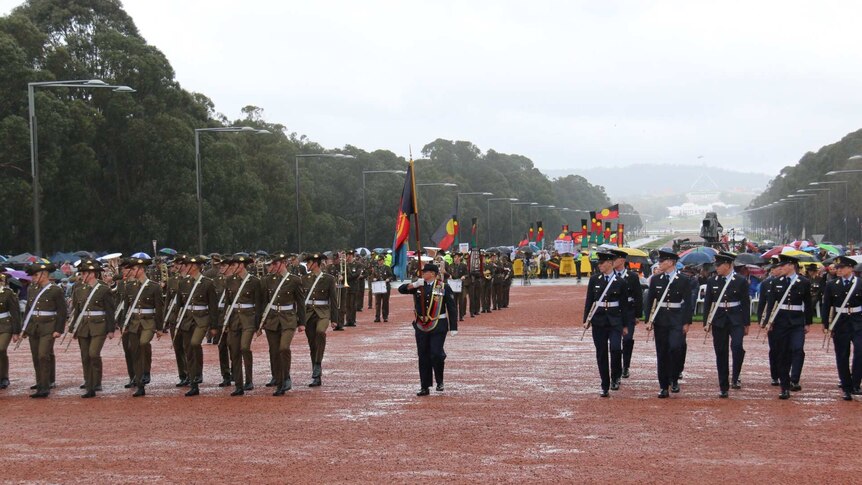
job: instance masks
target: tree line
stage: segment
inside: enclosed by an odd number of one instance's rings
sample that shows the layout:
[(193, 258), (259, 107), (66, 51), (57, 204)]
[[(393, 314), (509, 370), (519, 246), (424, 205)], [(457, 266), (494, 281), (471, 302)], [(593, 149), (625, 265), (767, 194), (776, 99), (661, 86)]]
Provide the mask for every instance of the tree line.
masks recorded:
[[(389, 174), (368, 174), (363, 195), (362, 171), (406, 169), (407, 160), (387, 150), (367, 151), (351, 145), (332, 150), (265, 118), (262, 107), (246, 106), (240, 118), (231, 120), (216, 111), (213, 102), (203, 94), (183, 90), (164, 54), (144, 41), (131, 18), (116, 0), (31, 0), (0, 19), (0, 193), (0, 252), (13, 253), (33, 250), (32, 193), (27, 88), (29, 82), (97, 78), (112, 84), (133, 86), (135, 93), (113, 93), (110, 89), (36, 88), (43, 253), (84, 249), (131, 252), (148, 249), (154, 239), (160, 245), (193, 252), (197, 246), (197, 213), (194, 129), (242, 125), (271, 133), (201, 133), (202, 211), (206, 252), (297, 248), (294, 165), (296, 154), (342, 153), (353, 159), (301, 158), (299, 166), (303, 250), (357, 247), (364, 243), (363, 196), (368, 217), (368, 246), (390, 247), (404, 176)], [(470, 142), (438, 139), (424, 146), (416, 162), (417, 182), (455, 182), (457, 188), (419, 187), (420, 221), (425, 242), (453, 208), (457, 192), (483, 192), (560, 207), (597, 209), (611, 204), (603, 188), (575, 175), (549, 180), (525, 156), (481, 150)], [(563, 223), (577, 229), (584, 214), (492, 203), (489, 234), (485, 197), (461, 197), (461, 227), (468, 231), (471, 217), (479, 217), (481, 245), (512, 244), (521, 238), (530, 221), (542, 217), (547, 236), (554, 237)]]

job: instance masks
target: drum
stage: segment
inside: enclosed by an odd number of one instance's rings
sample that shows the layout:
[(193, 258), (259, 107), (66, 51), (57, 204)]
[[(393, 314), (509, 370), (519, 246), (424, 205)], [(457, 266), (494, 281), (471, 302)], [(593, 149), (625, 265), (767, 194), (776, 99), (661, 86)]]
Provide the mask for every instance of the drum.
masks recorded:
[(463, 281), (459, 279), (453, 279), (455, 278), (448, 280), (448, 283), (453, 293), (461, 293), (462, 291), (462, 285)]
[(372, 294), (386, 294), (387, 292), (386, 281), (373, 281), (371, 284)]

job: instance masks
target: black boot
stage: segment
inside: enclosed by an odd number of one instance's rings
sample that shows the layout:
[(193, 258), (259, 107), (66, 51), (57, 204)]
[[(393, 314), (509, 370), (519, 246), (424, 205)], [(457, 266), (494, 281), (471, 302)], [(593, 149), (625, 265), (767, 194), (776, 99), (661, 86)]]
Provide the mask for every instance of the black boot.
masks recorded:
[(142, 384), (140, 387), (139, 385), (136, 391), (133, 395), (133, 397), (138, 397), (145, 396), (145, 388)]
[(307, 386), (312, 387), (317, 387), (322, 385), (321, 374), (322, 376), (322, 369), (320, 364), (313, 364), (312, 382)]
[(186, 397), (196, 396), (200, 394), (198, 384), (194, 383), (190, 385), (190, 390), (186, 393), (185, 394)]
[(265, 387), (273, 387), (277, 385), (275, 377), (272, 377), (265, 385)]
[(234, 396), (240, 396), (244, 395), (244, 390), (245, 389), (238, 387), (229, 395)]
[(151, 377), (150, 373), (144, 373), (143, 376), (141, 383), (145, 385), (149, 384), (151, 381)]
[(8, 378), (2, 378), (4, 379), (0, 379), (0, 389), (6, 389), (10, 384), (10, 382)]
[(227, 375), (223, 375), (223, 380), (222, 382), (218, 384), (218, 387), (229, 387), (232, 383), (231, 376)]
[(250, 391), (254, 389), (253, 383), (252, 383), (250, 379), (248, 380), (247, 380), (243, 388), (243, 390), (248, 391)]
[(124, 385), (125, 390), (126, 389), (129, 389), (136, 386), (134, 379), (130, 379), (129, 382)]
[(185, 387), (190, 385), (190, 381), (189, 381), (188, 377), (181, 377), (179, 382), (174, 386), (177, 387)]

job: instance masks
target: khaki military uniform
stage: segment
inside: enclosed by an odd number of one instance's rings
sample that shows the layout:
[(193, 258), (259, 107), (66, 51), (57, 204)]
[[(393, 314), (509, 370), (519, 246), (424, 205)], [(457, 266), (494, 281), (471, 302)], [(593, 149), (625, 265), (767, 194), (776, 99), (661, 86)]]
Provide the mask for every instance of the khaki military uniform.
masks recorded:
[(85, 387), (88, 392), (93, 392), (101, 388), (103, 371), (101, 352), (108, 334), (115, 331), (114, 313), (116, 306), (111, 289), (103, 283), (98, 282), (93, 286), (82, 284), (77, 286), (72, 295), (73, 307), (75, 315), (73, 334), (79, 343)]
[[(253, 385), (253, 357), (251, 349), (251, 344), (255, 333), (259, 328), (264, 304), (261, 283), (257, 276), (248, 273), (245, 277), (233, 275), (226, 280), (225, 290), (226, 313), (231, 312), (227, 326), (228, 343), (232, 368), (232, 376), (237, 389), (250, 389)], [(243, 379), (243, 367), (245, 371), (245, 379)], [(245, 278), (246, 282), (242, 284)]]
[(187, 373), (189, 380), (193, 383), (200, 383), (202, 379), (202, 371), (203, 359), (202, 342), (209, 330), (217, 328), (218, 308), (218, 301), (213, 280), (199, 274), (199, 282), (195, 288), (195, 279), (188, 277), (181, 281), (178, 290), (178, 301), (177, 305), (186, 310), (182, 320), (178, 325), (179, 331), (174, 340), (174, 344), (181, 339), (187, 365)]
[(5, 388), (9, 383), (9, 363), (7, 350), (13, 335), (19, 335), (21, 332), (21, 321), (19, 309), (18, 299), (15, 293), (9, 287), (0, 287), (0, 388)]
[(460, 280), (462, 281), (462, 288), (460, 293), (453, 293), (454, 298), (458, 307), (458, 314), (459, 320), (463, 321), (467, 308), (467, 296), (470, 286), (470, 279), (467, 263), (462, 262), (450, 264), (450, 278)]
[(265, 276), (261, 282), (263, 288), (264, 300), (269, 310), (262, 325), (266, 333), (269, 350), (271, 371), (274, 382), (278, 385), (287, 388), (291, 387), (289, 383), (292, 357), (291, 352), (291, 345), (297, 326), (304, 323), (306, 318), (304, 301), (305, 296), (301, 277), (292, 274), (284, 275), (272, 273)]
[[(117, 303), (114, 316), (119, 327), (125, 320), (126, 312), (126, 285), (127, 281), (123, 280), (118, 280), (112, 289), (113, 299)], [(130, 335), (123, 333), (121, 339), (127, 371), (129, 378), (129, 383), (133, 383), (135, 376), (134, 363), (134, 359), (131, 352)]]
[(363, 275), (365, 270), (363, 265), (356, 261), (346, 263), (346, 275), (349, 288), (346, 288), (346, 304), (344, 305), (346, 314), (345, 321), (345, 326), (356, 326), (356, 317), (357, 309), (361, 309), (362, 299), (365, 280)]
[(31, 316), (26, 328), (21, 330), (28, 337), (37, 381), (37, 392), (48, 393), (52, 382), (53, 360), (54, 332), (62, 334), (67, 316), (67, 309), (63, 290), (57, 285), (49, 284), (47, 289), (31, 287), (29, 291), (24, 320)]
[(128, 341), (134, 367), (133, 382), (139, 386), (148, 383), (151, 369), (151, 342), (156, 332), (164, 330), (164, 301), (159, 285), (148, 279), (144, 281), (134, 280), (125, 283), (125, 307), (127, 311), (127, 315), (123, 322), (123, 336)]
[(306, 296), (305, 300), (306, 306), (305, 329), (310, 351), (312, 365), (313, 379), (320, 379), (322, 374), (322, 360), (324, 355), (326, 342), (326, 330), (330, 322), (337, 322), (331, 313), (332, 301), (337, 291), (335, 278), (331, 275), (322, 272), (319, 278), (313, 272), (302, 277), (303, 292)]
[[(233, 381), (232, 376), (230, 354), (226, 332), (222, 331), (214, 338), (218, 349), (220, 372), (223, 378), (223, 382), (225, 386)], [(226, 308), (229, 304), (226, 300), (226, 285), (227, 279), (223, 274), (218, 274), (212, 278), (219, 300), (218, 309), (219, 313), (218, 318), (218, 325), (224, 325), (224, 320), (226, 312)]]
[(371, 270), (371, 278), (374, 282), (383, 281), (386, 283), (386, 293), (379, 293), (375, 295), (375, 322), (380, 322), (382, 312), (383, 321), (388, 321), (391, 285), (390, 283), (395, 279), (392, 269), (381, 262), (380, 262)]
[(189, 379), (185, 348), (182, 339), (177, 334), (178, 330), (177, 320), (182, 309), (182, 305), (179, 300), (179, 290), (181, 283), (185, 284), (189, 282), (190, 278), (179, 275), (175, 275), (169, 277), (166, 283), (166, 294), (165, 299), (166, 305), (165, 322), (170, 331), (178, 372), (178, 377), (181, 383)]
[(348, 289), (343, 284), (344, 278), (340, 270), (340, 263), (337, 261), (326, 266), (324, 272), (332, 276), (336, 285), (336, 293), (330, 302), (330, 308), (332, 320), (337, 324), (336, 329), (340, 331), (344, 327), (346, 315), (345, 307)]

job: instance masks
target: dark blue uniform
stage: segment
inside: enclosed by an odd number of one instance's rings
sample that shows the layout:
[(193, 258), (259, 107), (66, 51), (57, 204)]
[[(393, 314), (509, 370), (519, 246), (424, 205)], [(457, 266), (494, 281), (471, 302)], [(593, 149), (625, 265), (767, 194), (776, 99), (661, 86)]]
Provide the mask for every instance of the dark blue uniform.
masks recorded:
[(650, 315), (670, 282), (670, 288), (661, 307), (659, 308), (653, 323), (657, 358), (657, 374), (660, 387), (664, 391), (673, 384), (675, 388), (683, 357), (683, 348), (685, 337), (682, 326), (691, 324), (693, 313), (693, 306), (691, 302), (691, 279), (676, 272), (671, 275), (665, 273), (652, 276), (647, 297), (646, 315)]
[(811, 303), (811, 292), (809, 279), (798, 275), (793, 278), (785, 276), (775, 279), (767, 296), (766, 319), (778, 303), (791, 284), (790, 291), (782, 306), (778, 310), (771, 332), (776, 353), (776, 368), (782, 391), (797, 389), (804, 357), (804, 347), (806, 328), (812, 324), (814, 311)]
[[(457, 330), (458, 315), (457, 308), (452, 291), (448, 284), (444, 284), (444, 294), (438, 322), (434, 329), (427, 332), (420, 330), (414, 320), (415, 337), (416, 339), (421, 388), (425, 389), (430, 388), (434, 377), (438, 386), (443, 384), (444, 363), (446, 356), (444, 347), (447, 331), (452, 330)], [(415, 311), (417, 315), (425, 315), (427, 309), (422, 307), (420, 290), (424, 292), (426, 306), (431, 302), (432, 285), (427, 283), (420, 288), (413, 288), (407, 283), (400, 286), (398, 290), (400, 294), (413, 294)]]
[[(862, 281), (857, 277), (852, 277), (847, 280), (837, 278), (824, 285), (821, 312), (826, 328), (840, 309), (855, 280), (855, 287), (848, 301), (832, 330), (832, 335), (838, 373), (842, 389), (846, 393), (857, 392), (862, 382)], [(852, 369), (850, 365), (850, 347), (852, 342), (853, 348)]]
[[(757, 312), (758, 322), (765, 323), (768, 318), (768, 314), (764, 315), (769, 294), (771, 290), (771, 287), (778, 278), (771, 276), (767, 276), (761, 283), (759, 287), (760, 295), (759, 295)], [(770, 332), (766, 337), (769, 348), (768, 357), (772, 385), (778, 385), (779, 381), (779, 376), (777, 371), (776, 358), (776, 347), (774, 341), (774, 334)]]
[[(704, 301), (704, 319), (707, 320), (714, 306), (717, 305), (711, 324), (712, 335), (718, 373), (720, 390), (726, 393), (729, 389), (728, 349), (729, 343), (732, 354), (733, 369), (732, 374), (732, 382), (736, 384), (739, 380), (740, 373), (745, 353), (743, 346), (745, 330), (750, 324), (750, 301), (748, 281), (742, 276), (732, 272), (728, 277), (716, 275), (708, 279)], [(719, 302), (719, 296), (724, 288), (724, 292)]]
[[(627, 311), (629, 291), (625, 280), (601, 274), (597, 274), (590, 277), (584, 311), (584, 321), (586, 321), (593, 303), (597, 303), (597, 309), (590, 320), (603, 393), (607, 392), (611, 384), (611, 380), (617, 382), (622, 374), (621, 362), (622, 346), (622, 331), (624, 324), (624, 316)], [(610, 373), (609, 370), (609, 347), (610, 349)], [(610, 287), (604, 291), (610, 282)]]
[(617, 274), (617, 278), (621, 278), (626, 284), (628, 293), (626, 309), (623, 314), (624, 320), (624, 325), (627, 330), (627, 334), (622, 337), (622, 367), (624, 370), (623, 376), (628, 377), (628, 370), (630, 367), (634, 343), (635, 321), (643, 318), (643, 295), (638, 274), (630, 270), (626, 270)]

